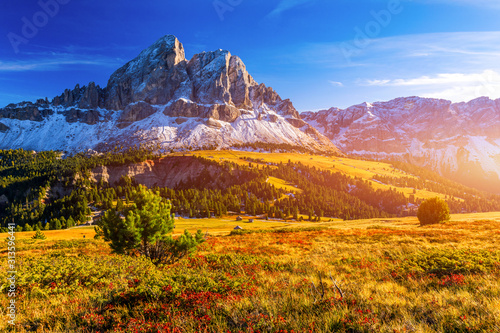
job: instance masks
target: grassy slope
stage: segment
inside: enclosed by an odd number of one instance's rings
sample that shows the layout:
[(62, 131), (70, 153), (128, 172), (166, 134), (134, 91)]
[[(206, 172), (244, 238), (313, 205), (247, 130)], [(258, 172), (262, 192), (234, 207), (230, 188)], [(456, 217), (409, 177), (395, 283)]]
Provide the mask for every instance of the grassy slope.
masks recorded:
[(274, 177), (269, 177), (266, 181), (271, 184), (275, 186), (275, 188), (282, 189), (289, 192), (294, 193), (302, 193), (303, 191), (292, 184), (282, 179), (281, 179)]
[[(404, 188), (387, 185), (371, 180), (373, 176), (378, 175), (397, 177), (407, 177), (412, 178), (413, 176), (401, 170), (393, 168), (390, 164), (381, 162), (357, 160), (343, 157), (329, 157), (316, 155), (293, 153), (263, 153), (240, 151), (197, 151), (192, 153), (178, 153), (178, 155), (196, 155), (216, 161), (230, 161), (242, 165), (248, 165), (249, 162), (242, 159), (244, 157), (255, 159), (263, 159), (262, 164), (269, 163), (285, 163), (289, 160), (296, 162), (300, 162), (310, 167), (314, 167), (335, 172), (340, 172), (353, 177), (359, 177), (370, 182), (375, 189), (380, 189), (387, 190), (392, 187), (399, 191), (404, 193), (407, 198), (413, 193), (413, 188)], [(439, 197), (444, 199), (445, 195), (438, 193), (425, 190), (417, 190), (414, 197), (424, 199), (435, 197)]]

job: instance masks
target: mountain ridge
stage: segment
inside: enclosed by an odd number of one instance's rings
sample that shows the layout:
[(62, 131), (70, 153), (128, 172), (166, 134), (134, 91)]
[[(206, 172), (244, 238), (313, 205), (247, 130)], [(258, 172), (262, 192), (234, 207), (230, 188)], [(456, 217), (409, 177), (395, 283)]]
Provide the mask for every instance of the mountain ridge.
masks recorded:
[(333, 108), (316, 112), (302, 112), (301, 117), (325, 135), (346, 154), (377, 159), (395, 159), (426, 167), (467, 185), (497, 193), (500, 186), (500, 99), (492, 100), (486, 97), (481, 97), (468, 102), (454, 103), (448, 100), (413, 97), (398, 98), (387, 102), (363, 103), (345, 109)]
[(338, 152), (335, 146), (325, 137), (302, 120), (289, 99), (283, 99), (271, 88), (256, 82), (247, 71), (242, 60), (228, 51), (218, 50), (194, 55), (190, 60), (186, 60), (183, 46), (174, 35), (166, 35), (144, 50), (136, 57), (115, 71), (111, 76), (106, 87), (102, 88), (92, 82), (85, 86), (76, 85), (74, 89), (68, 89), (50, 101), (46, 98), (31, 102), (10, 104), (0, 110), (0, 148), (23, 148), (37, 150), (48, 150), (52, 149), (76, 152), (84, 150), (103, 150), (116, 145), (129, 146), (137, 144), (155, 144), (165, 149), (182, 149), (210, 147), (228, 148), (234, 145), (257, 142), (303, 146), (318, 151)]

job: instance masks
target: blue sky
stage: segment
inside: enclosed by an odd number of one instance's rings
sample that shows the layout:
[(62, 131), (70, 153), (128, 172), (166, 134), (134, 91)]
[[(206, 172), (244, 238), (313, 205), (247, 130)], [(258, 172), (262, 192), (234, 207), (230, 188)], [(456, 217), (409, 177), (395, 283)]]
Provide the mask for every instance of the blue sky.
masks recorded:
[(199, 52), (223, 48), (242, 58), (251, 74), (256, 80), (274, 88), (284, 98), (290, 98), (299, 111), (325, 109), (333, 106), (340, 107), (413, 95), (464, 101), (485, 95), (500, 99), (500, 5), (498, 0), (214, 0), (143, 0), (98, 1), (94, 0), (4, 0), (0, 5), (0, 107), (9, 103), (59, 95), (65, 89), (93, 81), (104, 87), (111, 73), (163, 35), (174, 33), (184, 45), (188, 58)]

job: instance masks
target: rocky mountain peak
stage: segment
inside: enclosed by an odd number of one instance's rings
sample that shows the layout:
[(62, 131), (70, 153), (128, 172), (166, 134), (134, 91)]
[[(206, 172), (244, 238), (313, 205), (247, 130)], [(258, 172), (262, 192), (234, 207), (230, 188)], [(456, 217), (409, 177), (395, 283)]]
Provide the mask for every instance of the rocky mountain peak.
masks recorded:
[(249, 109), (253, 107), (250, 97), (250, 88), (257, 84), (247, 71), (243, 62), (238, 56), (232, 56), (230, 52), (225, 50), (219, 50), (211, 52), (205, 52), (195, 55), (189, 62), (187, 66), (188, 73), (193, 85), (193, 94), (194, 100), (200, 103), (213, 103), (226, 104), (241, 108)]
[(228, 147), (249, 143), (265, 143), (298, 145), (321, 151), (337, 151), (336, 147), (325, 137), (302, 120), (290, 100), (284, 100), (271, 88), (256, 82), (249, 73), (242, 59), (223, 49), (196, 54), (190, 60), (186, 60), (183, 46), (175, 36), (167, 35), (158, 40), (112, 74), (104, 90), (92, 82), (86, 86), (77, 85), (51, 100), (40, 100), (35, 103), (12, 104), (0, 110), (0, 147), (22, 147), (36, 150), (55, 149), (75, 152), (90, 149), (101, 151), (112, 147), (139, 144), (156, 145), (166, 149), (191, 149), (197, 147)]
[(143, 51), (135, 58), (114, 72), (109, 79), (107, 87), (106, 108), (113, 110), (122, 110), (129, 104), (141, 101), (151, 104), (165, 104), (175, 97), (190, 97), (190, 87), (185, 87), (181, 84), (188, 79), (186, 68), (186, 63), (184, 49), (182, 45), (175, 36), (168, 35), (161, 38), (152, 45)]
[(52, 105), (61, 107), (95, 111), (99, 108), (115, 111), (135, 110), (122, 124), (131, 124), (131, 119), (135, 119), (137, 112), (144, 115), (151, 114), (151, 106), (155, 105), (165, 107), (164, 113), (169, 116), (173, 115), (186, 117), (217, 118), (221, 113), (213, 110), (224, 110), (222, 119), (236, 120), (241, 114), (240, 110), (264, 112), (276, 112), (284, 116), (301, 118), (290, 100), (283, 100), (272, 88), (257, 83), (249, 73), (242, 59), (223, 49), (196, 54), (189, 61), (185, 57), (184, 47), (174, 35), (166, 35), (141, 52), (138, 56), (114, 72), (109, 79), (106, 88), (102, 89), (93, 82), (86, 86), (76, 85), (74, 89), (66, 89), (63, 94), (52, 99)]
[[(221, 49), (214, 51), (195, 54), (188, 62), (185, 58), (183, 46), (174, 36), (168, 35), (160, 39), (151, 46), (143, 51), (134, 59), (113, 73), (107, 86), (106, 108), (113, 110), (122, 110), (131, 103), (143, 102), (153, 105), (171, 105), (165, 114), (179, 114), (179, 104), (189, 106), (186, 115), (207, 116), (214, 113), (200, 111), (207, 105), (224, 105), (238, 109), (255, 110), (266, 106), (271, 110), (287, 115), (299, 118), (299, 115), (289, 100), (282, 100), (275, 91), (257, 83), (248, 72), (244, 63), (239, 57), (232, 55), (229, 51)], [(239, 113), (233, 110), (232, 115)], [(238, 117), (230, 116), (233, 120)], [(183, 103), (184, 100), (192, 103)], [(170, 110), (175, 107), (175, 112)]]
[(174, 35), (166, 35), (158, 40), (149, 47), (145, 49), (134, 59), (130, 61), (121, 68), (116, 71), (115, 73), (125, 69), (127, 74), (132, 75), (138, 72), (151, 72), (162, 69), (167, 70), (186, 60), (185, 57), (184, 47)]

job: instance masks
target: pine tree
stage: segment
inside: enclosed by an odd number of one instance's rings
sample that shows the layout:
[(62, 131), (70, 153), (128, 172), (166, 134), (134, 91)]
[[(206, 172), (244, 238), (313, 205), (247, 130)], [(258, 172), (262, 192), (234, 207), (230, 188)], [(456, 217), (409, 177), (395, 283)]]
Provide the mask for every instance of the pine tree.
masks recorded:
[(119, 198), (117, 199), (116, 210), (119, 211), (123, 210), (124, 206), (122, 200)]
[(198, 240), (199, 236), (196, 239), (183, 237), (184, 241), (175, 241), (167, 235), (173, 230), (174, 224), (174, 217), (170, 214), (171, 206), (170, 202), (165, 201), (158, 193), (154, 193), (141, 186), (133, 194), (134, 202), (125, 219), (120, 218), (116, 210), (108, 210), (103, 217), (97, 230), (98, 235), (103, 235), (105, 240), (111, 242), (110, 245), (114, 252), (119, 253), (132, 253), (136, 251), (141, 254), (149, 258), (156, 264), (157, 264), (170, 258), (171, 251), (178, 250), (177, 246), (188, 246), (190, 251), (192, 246), (199, 244), (202, 240)]
[(46, 239), (45, 233), (44, 235), (39, 229), (37, 229), (36, 234), (32, 236), (32, 239), (42, 240)]
[(71, 228), (75, 226), (75, 222), (73, 218), (70, 216), (67, 221), (67, 228)]
[(59, 229), (66, 229), (67, 227), (67, 222), (64, 216), (63, 215), (60, 219), (61, 224), (61, 228)]

